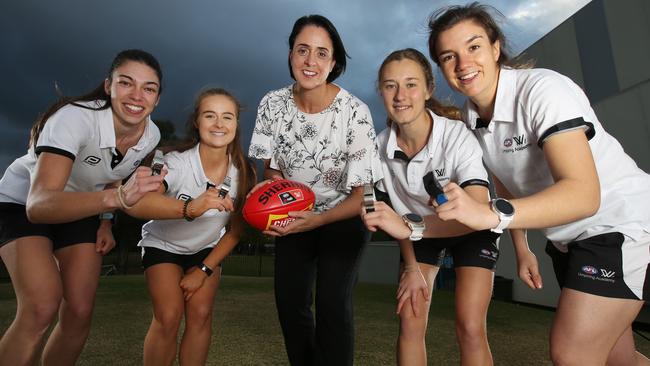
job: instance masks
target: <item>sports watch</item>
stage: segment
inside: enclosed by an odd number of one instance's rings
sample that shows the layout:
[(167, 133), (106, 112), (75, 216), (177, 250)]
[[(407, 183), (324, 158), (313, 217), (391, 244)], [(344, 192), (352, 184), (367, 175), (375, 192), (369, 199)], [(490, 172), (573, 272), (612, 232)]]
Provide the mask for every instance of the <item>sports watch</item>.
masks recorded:
[(508, 227), (514, 216), (515, 211), (513, 205), (507, 200), (503, 198), (497, 198), (492, 200), (491, 201), (491, 207), (492, 211), (498, 215), (499, 219), (499, 224), (495, 228), (489, 229), (496, 233), (502, 233), (504, 229)]
[(417, 241), (422, 239), (425, 228), (425, 223), (423, 219), (420, 215), (413, 213), (408, 213), (404, 215), (403, 214), (402, 218), (405, 223), (411, 230), (411, 234), (408, 238), (412, 241)]
[(208, 266), (204, 263), (200, 263), (200, 265), (199, 269), (205, 273), (208, 277), (212, 275), (213, 274), (213, 270)]

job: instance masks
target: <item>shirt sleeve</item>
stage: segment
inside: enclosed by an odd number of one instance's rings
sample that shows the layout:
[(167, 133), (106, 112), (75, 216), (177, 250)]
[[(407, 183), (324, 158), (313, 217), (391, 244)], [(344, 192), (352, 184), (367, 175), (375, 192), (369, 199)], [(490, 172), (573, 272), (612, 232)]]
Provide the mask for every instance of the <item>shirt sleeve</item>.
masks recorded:
[(531, 119), (531, 126), (537, 140), (538, 146), (542, 147), (545, 140), (554, 134), (582, 128), (590, 140), (594, 135), (593, 116), (593, 111), (587, 98), (582, 89), (567, 77), (550, 71), (539, 73), (537, 78), (526, 81), (532, 84), (524, 96), (523, 102), (527, 104), (527, 112)]
[(488, 175), (482, 161), (482, 150), (475, 136), (462, 124), (458, 123), (456, 127), (458, 132), (454, 141), (447, 147), (455, 151), (449, 152), (455, 156), (453, 178), (461, 187), (465, 187), (469, 185), (479, 185), (489, 187)]
[(338, 188), (348, 192), (354, 187), (361, 186), (367, 183), (373, 183), (378, 181), (383, 178), (383, 174), (378, 154), (377, 139), (371, 115), (367, 106), (362, 102), (355, 100), (353, 104), (346, 134), (347, 160), (347, 167), (345, 179), (341, 179), (344, 186)]
[(273, 121), (275, 116), (273, 114), (270, 93), (269, 93), (263, 97), (258, 107), (254, 130), (252, 135), (248, 153), (248, 157), (256, 159), (271, 159), (273, 148)]
[(91, 141), (94, 133), (92, 124), (88, 121), (89, 115), (92, 111), (70, 105), (66, 105), (51, 116), (45, 124), (39, 136), (35, 149), (37, 155), (43, 152), (48, 152), (62, 155), (74, 160), (79, 152), (85, 145), (87, 141)]

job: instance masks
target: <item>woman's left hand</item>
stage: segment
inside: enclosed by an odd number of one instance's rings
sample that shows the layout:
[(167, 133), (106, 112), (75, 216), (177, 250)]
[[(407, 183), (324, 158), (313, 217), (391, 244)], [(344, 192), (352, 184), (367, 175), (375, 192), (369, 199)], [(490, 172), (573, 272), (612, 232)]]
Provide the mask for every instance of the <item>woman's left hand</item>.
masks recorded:
[(205, 273), (197, 268), (194, 268), (192, 271), (184, 275), (180, 282), (180, 286), (183, 291), (185, 301), (189, 301), (192, 296), (203, 284), (207, 277)]
[(435, 207), (436, 213), (440, 219), (444, 221), (455, 220), (475, 230), (483, 230), (496, 227), (499, 222), (499, 218), (491, 209), (489, 203), (482, 203), (475, 200), (462, 188), (455, 183), (449, 183), (443, 189), (448, 201), (442, 205), (438, 205), (433, 199), (431, 204)]
[(99, 227), (97, 231), (96, 240), (95, 247), (96, 245), (96, 252), (103, 256), (109, 252), (115, 247), (116, 243), (111, 229), (113, 224), (108, 220), (101, 220)]
[(322, 225), (320, 214), (310, 211), (292, 211), (288, 213), (290, 217), (296, 219), (284, 227), (275, 226), (271, 226), (269, 230), (263, 231), (264, 234), (272, 236), (284, 236), (289, 234), (310, 231)]

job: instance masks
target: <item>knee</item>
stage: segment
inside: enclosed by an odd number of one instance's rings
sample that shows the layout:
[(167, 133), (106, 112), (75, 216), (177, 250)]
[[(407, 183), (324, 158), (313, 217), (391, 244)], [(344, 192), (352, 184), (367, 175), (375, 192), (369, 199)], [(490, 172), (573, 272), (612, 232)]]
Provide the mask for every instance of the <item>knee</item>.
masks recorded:
[(415, 340), (419, 341), (424, 339), (426, 332), (427, 323), (424, 315), (420, 315), (417, 317), (414, 315), (411, 307), (405, 305), (402, 309), (399, 315), (400, 319), (400, 324), (399, 333), (400, 339), (405, 340)]
[(18, 314), (25, 314), (24, 320), (25, 319), (29, 320), (32, 330), (40, 334), (44, 334), (57, 315), (58, 310), (60, 306), (61, 297), (57, 297), (39, 302), (29, 305), (24, 309), (18, 309)]
[(178, 333), (183, 313), (182, 309), (164, 309), (163, 311), (154, 311), (154, 322), (157, 326), (159, 331), (164, 335), (175, 337)]
[(562, 343), (551, 342), (550, 349), (550, 355), (553, 365), (558, 366), (565, 366), (578, 365), (591, 364), (588, 361), (581, 359), (580, 352), (577, 352), (566, 344)]
[(89, 301), (69, 302), (65, 302), (63, 310), (64, 314), (60, 321), (66, 321), (66, 319), (74, 320), (76, 323), (80, 323), (89, 325), (92, 318), (92, 314), (94, 306), (94, 299)]
[(457, 338), (460, 344), (464, 346), (477, 346), (484, 343), (486, 340), (486, 325), (483, 321), (477, 320), (456, 320), (456, 330)]
[(194, 306), (189, 309), (188, 314), (186, 320), (186, 327), (196, 329), (200, 329), (206, 326), (211, 326), (212, 312), (212, 308), (211, 304), (207, 305)]

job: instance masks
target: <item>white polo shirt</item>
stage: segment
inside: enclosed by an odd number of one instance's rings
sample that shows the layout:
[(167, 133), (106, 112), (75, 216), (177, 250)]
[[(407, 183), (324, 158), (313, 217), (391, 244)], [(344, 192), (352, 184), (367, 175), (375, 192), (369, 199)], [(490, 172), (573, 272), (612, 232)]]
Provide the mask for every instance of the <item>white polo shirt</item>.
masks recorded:
[[(11, 202), (25, 205), (38, 153), (45, 152), (60, 154), (73, 160), (72, 169), (64, 190), (74, 192), (91, 192), (103, 190), (106, 184), (122, 180), (128, 176), (139, 166), (141, 161), (160, 141), (160, 131), (148, 117), (144, 132), (137, 144), (129, 149), (123, 157), (117, 152), (116, 145), (112, 109), (95, 110), (68, 104), (60, 109), (49, 118), (40, 135), (35, 149), (31, 147), (26, 155), (14, 161), (6, 171), (0, 183), (0, 202)], [(98, 101), (76, 103), (93, 108), (99, 108), (104, 102)]]
[(487, 174), (482, 161), (482, 151), (476, 139), (462, 122), (445, 118), (428, 111), (433, 119), (433, 127), (426, 146), (409, 160), (407, 156), (397, 145), (397, 126), (393, 123), (391, 127), (383, 130), (378, 137), (378, 142), (382, 168), (384, 178), (377, 184), (377, 188), (388, 193), (394, 210), (401, 215), (411, 212), (424, 216), (433, 214), (435, 209), (429, 204), (430, 198), (424, 187), (423, 178), (428, 172), (432, 172), (443, 187), (451, 181), (458, 183), (462, 187), (474, 184), (488, 186)]
[(502, 68), (500, 73), (493, 118), (488, 127), (477, 127), (478, 113), (474, 104), (468, 100), (465, 105), (463, 117), (478, 139), (484, 152), (483, 158), (487, 167), (505, 186), (514, 197), (525, 197), (536, 193), (552, 185), (554, 181), (542, 150), (544, 141), (550, 136), (578, 128), (585, 129), (600, 180), (601, 198), (600, 208), (594, 216), (564, 225), (545, 229), (544, 234), (557, 245), (607, 232), (617, 231), (636, 239), (645, 232), (650, 233), (650, 176), (637, 167), (636, 163), (625, 153), (619, 142), (603, 129), (582, 89), (567, 77), (553, 71), (544, 69), (516, 69)]
[[(177, 254), (193, 254), (210, 247), (214, 247), (225, 233), (225, 228), (229, 221), (231, 213), (211, 209), (191, 222), (184, 219), (152, 220), (143, 225), (142, 232), (142, 239), (138, 245), (142, 247), (153, 247)], [(198, 144), (196, 146), (183, 152), (171, 152), (165, 155), (165, 164), (168, 170), (165, 180), (165, 184), (167, 188), (166, 195), (182, 200), (186, 200), (190, 197), (194, 199), (206, 191), (209, 184), (218, 188), (220, 183), (211, 182), (206, 176), (200, 160)], [(238, 170), (231, 161), (228, 168), (227, 176), (231, 179), (230, 197), (236, 197), (239, 178)]]

